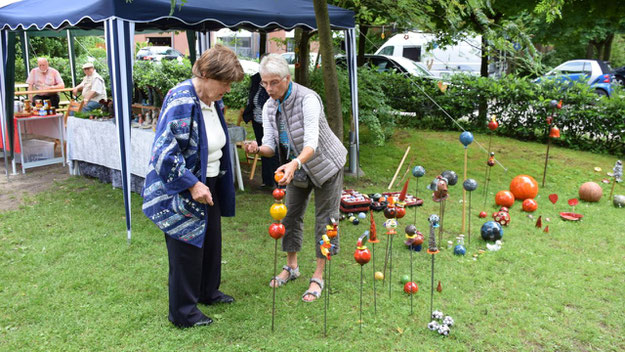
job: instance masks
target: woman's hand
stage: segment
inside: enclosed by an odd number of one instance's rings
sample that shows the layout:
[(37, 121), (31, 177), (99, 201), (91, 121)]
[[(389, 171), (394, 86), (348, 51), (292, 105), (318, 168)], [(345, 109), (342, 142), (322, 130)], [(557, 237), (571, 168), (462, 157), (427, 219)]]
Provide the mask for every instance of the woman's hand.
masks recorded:
[(284, 186), (288, 184), (292, 181), (294, 173), (297, 169), (298, 167), (298, 163), (294, 160), (290, 162), (285, 164), (284, 164), (277, 168), (276, 173), (281, 172), (285, 173), (281, 180), (276, 180), (280, 186)]
[(246, 153), (251, 154), (255, 154), (259, 153), (260, 149), (256, 141), (245, 141), (244, 144), (244, 148)]
[(203, 204), (207, 204), (211, 206), (214, 205), (211, 192), (207, 186), (203, 182), (198, 181), (195, 185), (189, 188), (192, 198), (197, 202)]

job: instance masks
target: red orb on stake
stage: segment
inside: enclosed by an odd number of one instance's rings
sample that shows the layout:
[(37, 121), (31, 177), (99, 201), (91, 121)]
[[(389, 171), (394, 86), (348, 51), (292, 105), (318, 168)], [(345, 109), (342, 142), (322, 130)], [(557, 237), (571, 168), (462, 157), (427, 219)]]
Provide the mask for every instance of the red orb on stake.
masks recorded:
[(507, 190), (502, 190), (497, 193), (495, 197), (495, 203), (500, 206), (504, 206), (509, 208), (514, 204), (515, 198), (515, 197), (512, 192), (511, 192)]
[(487, 214), (485, 211), (481, 211), (479, 214), (479, 218), (486, 218)]
[(525, 199), (522, 204), (522, 207), (525, 212), (532, 212), (536, 211), (538, 206), (536, 201), (533, 199)]
[(519, 175), (514, 177), (510, 184), (509, 188), (512, 193), (516, 199), (521, 200), (529, 199), (533, 199), (537, 196), (538, 192), (538, 184), (536, 180), (532, 177), (528, 175)]
[(272, 223), (269, 228), (269, 235), (273, 238), (277, 240), (281, 238), (285, 235), (285, 227), (283, 224), (279, 223)]
[(416, 283), (414, 282), (407, 282), (404, 286), (404, 292), (408, 294), (414, 294), (418, 292), (418, 287)]
[(496, 130), (497, 129), (499, 124), (498, 123), (496, 120), (496, 116), (494, 114), (491, 118), (491, 119), (488, 124), (488, 128), (492, 131)]
[(396, 218), (399, 219), (404, 217), (406, 213), (406, 209), (403, 207), (396, 207)]
[(285, 190), (281, 188), (277, 188), (273, 190), (272, 195), (276, 201), (277, 199), (278, 201), (283, 199), (285, 195)]

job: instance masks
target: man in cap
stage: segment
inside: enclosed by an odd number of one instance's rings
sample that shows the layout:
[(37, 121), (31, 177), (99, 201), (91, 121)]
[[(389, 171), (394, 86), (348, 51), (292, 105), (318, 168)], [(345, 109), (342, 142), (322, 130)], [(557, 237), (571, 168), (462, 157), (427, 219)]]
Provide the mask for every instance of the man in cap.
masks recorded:
[[(29, 90), (43, 90), (64, 88), (65, 86), (59, 72), (56, 69), (49, 67), (48, 59), (41, 57), (37, 59), (38, 67), (32, 69), (26, 81), (29, 86)], [(34, 100), (39, 99), (44, 100), (49, 99), (54, 107), (58, 107), (60, 99), (58, 93), (43, 93), (33, 96), (29, 96), (29, 99), (34, 102)]]
[(80, 89), (83, 94), (83, 106), (82, 111), (87, 112), (101, 107), (100, 100), (107, 100), (106, 90), (103, 78), (97, 73), (92, 63), (88, 62), (82, 66), (85, 76), (82, 82), (77, 86), (73, 88), (73, 93), (75, 96)]

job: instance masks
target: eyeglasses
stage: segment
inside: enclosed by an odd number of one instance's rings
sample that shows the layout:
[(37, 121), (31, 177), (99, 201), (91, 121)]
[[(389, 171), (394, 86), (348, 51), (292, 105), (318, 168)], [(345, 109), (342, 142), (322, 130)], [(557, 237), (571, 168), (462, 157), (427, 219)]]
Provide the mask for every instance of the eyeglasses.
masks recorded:
[(286, 79), (288, 77), (283, 77), (283, 78), (279, 80), (275, 80), (268, 82), (262, 81), (261, 80), (260, 85), (265, 88), (269, 87), (273, 87), (272, 88), (276, 86)]

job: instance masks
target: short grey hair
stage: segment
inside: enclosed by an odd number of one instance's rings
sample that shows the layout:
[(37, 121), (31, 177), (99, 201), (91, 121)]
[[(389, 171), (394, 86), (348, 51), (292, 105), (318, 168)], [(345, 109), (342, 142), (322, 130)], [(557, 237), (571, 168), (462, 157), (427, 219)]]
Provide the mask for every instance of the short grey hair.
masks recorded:
[(282, 56), (278, 54), (273, 53), (265, 56), (261, 61), (259, 70), (261, 75), (277, 75), (282, 78), (287, 77), (290, 73), (289, 67), (287, 61)]

